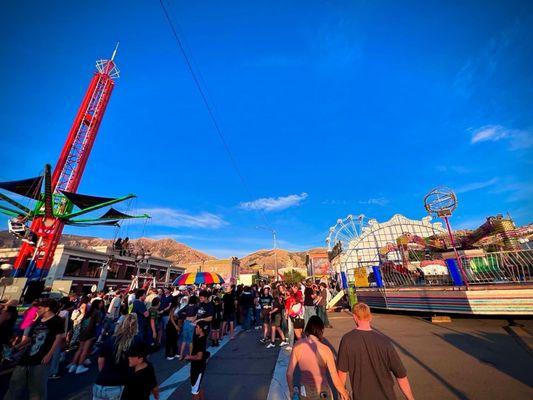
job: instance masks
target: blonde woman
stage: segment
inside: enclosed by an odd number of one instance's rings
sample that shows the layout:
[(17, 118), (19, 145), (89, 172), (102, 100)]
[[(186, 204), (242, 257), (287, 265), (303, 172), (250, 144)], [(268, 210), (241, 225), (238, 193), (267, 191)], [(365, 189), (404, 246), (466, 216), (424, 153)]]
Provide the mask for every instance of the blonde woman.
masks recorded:
[(113, 336), (105, 342), (100, 352), (98, 359), (98, 368), (99, 372), (93, 390), (93, 400), (120, 400), (128, 377), (129, 364), (128, 363), (128, 351), (139, 339), (135, 337), (138, 333), (138, 326), (137, 315), (133, 313), (127, 315), (117, 327)]

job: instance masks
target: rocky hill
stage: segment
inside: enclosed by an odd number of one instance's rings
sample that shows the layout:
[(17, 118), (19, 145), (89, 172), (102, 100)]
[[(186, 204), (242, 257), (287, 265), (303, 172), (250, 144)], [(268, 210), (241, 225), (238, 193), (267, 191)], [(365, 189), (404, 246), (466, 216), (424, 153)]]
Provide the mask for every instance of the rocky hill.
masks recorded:
[[(194, 249), (184, 244), (169, 238), (159, 239), (139, 238), (130, 241), (133, 252), (150, 251), (153, 256), (169, 259), (175, 263), (181, 265), (196, 263), (216, 258)], [(260, 270), (266, 272), (274, 273), (276, 262), (279, 269), (286, 268), (305, 269), (305, 261), (307, 252), (291, 252), (281, 249), (274, 250), (259, 250), (240, 259), (241, 265), (241, 272), (251, 272)], [(70, 246), (92, 247), (99, 246), (111, 246), (113, 240), (64, 234), (60, 243)], [(0, 231), (0, 248), (13, 247), (18, 247), (21, 243), (6, 231)], [(322, 248), (308, 250), (310, 253), (326, 251)]]
[[(156, 240), (147, 238), (141, 238), (130, 241), (132, 252), (150, 251), (153, 256), (169, 259), (177, 264), (186, 264), (204, 261), (215, 258), (169, 238)], [(90, 247), (99, 246), (111, 246), (113, 241), (109, 239), (105, 239), (64, 234), (61, 239), (61, 243), (70, 246)], [(0, 233), (0, 248), (5, 247), (16, 247), (20, 246), (20, 241), (16, 240), (5, 230)]]
[(278, 268), (305, 269), (306, 253), (321, 252), (326, 250), (323, 248), (317, 248), (302, 252), (291, 252), (282, 249), (270, 250), (260, 250), (255, 252), (240, 259), (241, 267), (241, 272), (248, 272), (260, 270), (267, 272), (273, 272), (277, 263)]

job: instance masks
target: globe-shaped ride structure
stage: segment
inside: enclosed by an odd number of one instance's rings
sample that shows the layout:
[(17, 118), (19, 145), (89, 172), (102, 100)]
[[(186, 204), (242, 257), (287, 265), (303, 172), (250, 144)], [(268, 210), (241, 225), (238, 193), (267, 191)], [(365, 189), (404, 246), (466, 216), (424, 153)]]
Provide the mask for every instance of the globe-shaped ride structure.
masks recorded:
[(429, 214), (438, 216), (439, 217), (446, 217), (451, 216), (453, 212), (457, 207), (457, 197), (454, 192), (450, 189), (446, 187), (437, 187), (430, 191), (424, 198), (424, 205), (426, 210)]

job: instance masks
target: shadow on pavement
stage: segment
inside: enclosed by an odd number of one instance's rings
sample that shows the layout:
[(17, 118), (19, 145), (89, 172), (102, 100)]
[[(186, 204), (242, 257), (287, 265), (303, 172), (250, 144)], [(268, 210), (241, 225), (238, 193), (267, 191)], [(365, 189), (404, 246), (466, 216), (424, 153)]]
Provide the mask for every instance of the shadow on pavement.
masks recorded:
[(378, 329), (374, 327), (373, 329), (388, 337), (395, 346), (404, 354), (409, 357), (424, 369), (444, 386), (458, 398), (462, 400), (468, 400), (469, 398), (466, 393), (457, 388), (445, 379), (440, 375), (433, 369), (423, 362), (417, 357), (398, 342)]
[(523, 352), (522, 357), (511, 356), (517, 352), (511, 353), (505, 344), (518, 348), (519, 347), (508, 334), (477, 332), (477, 336), (461, 333), (447, 333), (436, 335), (448, 343), (482, 362), (527, 385), (533, 388), (533, 374), (531, 374), (531, 367), (533, 359), (525, 349), (519, 348)]

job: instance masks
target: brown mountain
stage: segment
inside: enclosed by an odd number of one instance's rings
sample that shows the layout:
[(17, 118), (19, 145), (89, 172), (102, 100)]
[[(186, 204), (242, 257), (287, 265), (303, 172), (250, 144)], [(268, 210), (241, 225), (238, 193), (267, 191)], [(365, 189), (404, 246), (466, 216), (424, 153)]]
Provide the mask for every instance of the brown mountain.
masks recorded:
[[(146, 238), (135, 239), (130, 241), (132, 252), (149, 251), (153, 256), (168, 259), (177, 264), (185, 264), (204, 261), (215, 258), (169, 238), (160, 239), (158, 240)], [(92, 247), (97, 246), (111, 246), (114, 240), (64, 234), (61, 239), (61, 243), (70, 246)], [(20, 246), (20, 241), (16, 240), (6, 231), (0, 231), (0, 248)]]
[[(168, 259), (179, 265), (183, 265), (200, 262), (216, 258), (194, 249), (184, 244), (169, 238), (159, 239), (139, 238), (130, 241), (133, 252), (150, 251), (153, 256)], [(287, 268), (305, 269), (305, 261), (307, 253), (318, 252), (324, 252), (325, 248), (316, 248), (308, 251), (300, 252), (291, 252), (281, 249), (271, 250), (259, 250), (240, 259), (241, 267), (241, 272), (245, 273), (260, 270), (267, 272), (274, 273), (276, 262), (279, 269), (283, 268)], [(109, 239), (105, 239), (90, 237), (64, 234), (61, 239), (61, 243), (71, 246), (91, 247), (100, 246), (111, 246), (113, 241)], [(0, 248), (13, 247), (18, 247), (21, 243), (6, 231), (0, 231)]]
[(306, 254), (309, 253), (326, 251), (326, 248), (315, 248), (308, 251), (300, 252), (291, 252), (282, 249), (270, 250), (260, 250), (255, 252), (240, 259), (241, 267), (241, 272), (245, 273), (259, 270), (267, 272), (273, 272), (277, 263), (278, 269), (284, 268), (305, 269)]

